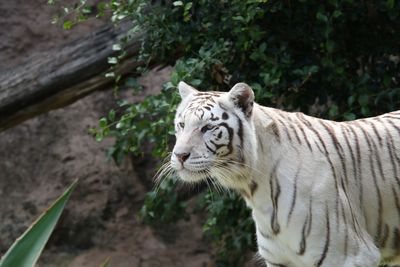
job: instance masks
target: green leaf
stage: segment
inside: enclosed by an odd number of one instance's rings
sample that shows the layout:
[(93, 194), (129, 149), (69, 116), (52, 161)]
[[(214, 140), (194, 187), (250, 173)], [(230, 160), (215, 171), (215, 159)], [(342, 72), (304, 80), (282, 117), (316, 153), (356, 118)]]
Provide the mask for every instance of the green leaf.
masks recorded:
[(361, 112), (363, 116), (368, 117), (366, 116), (370, 116), (370, 110), (368, 106), (362, 106), (361, 108)]
[(173, 72), (171, 75), (171, 81), (172, 85), (177, 86), (179, 82), (180, 77), (179, 76), (177, 72)]
[(96, 141), (100, 142), (101, 141), (103, 140), (104, 136), (102, 132), (97, 132), (95, 136)]
[(343, 13), (339, 10), (336, 10), (334, 11), (332, 16), (335, 18), (337, 18), (341, 16), (342, 14)]
[(117, 64), (118, 63), (118, 59), (115, 57), (108, 57), (108, 63), (111, 64)]
[(395, 1), (393, 0), (388, 0), (387, 3), (387, 5), (389, 9), (393, 9), (395, 5)]
[(73, 22), (68, 20), (63, 23), (63, 28), (66, 30), (68, 30), (72, 28), (73, 24)]
[(318, 12), (316, 16), (317, 19), (321, 21), (326, 23), (328, 21), (328, 17), (324, 14), (320, 12)]
[(193, 5), (193, 3), (192, 2), (188, 2), (187, 4), (186, 2), (184, 9), (187, 11), (191, 9)]
[(75, 187), (76, 187), (77, 181), (75, 181), (41, 216), (26, 230), (24, 234), (17, 239), (2, 258), (0, 262), (0, 267), (33, 267), (38, 259), (54, 228), (64, 208), (66, 203)]
[(343, 116), (345, 120), (349, 121), (354, 120), (356, 119), (356, 115), (354, 113), (348, 112), (349, 113), (344, 113)]
[(122, 48), (120, 44), (115, 44), (112, 46), (112, 50), (116, 51), (120, 51)]
[(369, 102), (369, 95), (365, 94), (364, 95), (360, 95), (358, 98), (358, 100), (359, 104), (363, 107), (367, 106)]
[(116, 114), (115, 110), (111, 109), (108, 114), (108, 117), (111, 122), (113, 122), (115, 120)]
[(232, 19), (238, 21), (244, 21), (244, 18), (243, 17), (239, 15), (240, 16), (233, 16)]
[(181, 1), (174, 1), (173, 4), (175, 6), (183, 6), (183, 2)]
[(107, 125), (107, 118), (103, 117), (99, 120), (99, 124), (100, 128), (105, 128)]
[(330, 118), (335, 118), (338, 114), (338, 106), (334, 104), (329, 108), (329, 114)]
[(87, 6), (86, 6), (82, 8), (82, 13), (85, 14), (90, 14), (92, 11), (91, 7)]
[(347, 102), (349, 106), (352, 106), (355, 101), (355, 97), (356, 96), (352, 95), (348, 97)]
[(106, 79), (107, 78), (111, 78), (115, 77), (115, 73), (113, 72), (109, 72), (105, 74)]
[(108, 267), (109, 266), (110, 258), (108, 258), (99, 266), (102, 267)]

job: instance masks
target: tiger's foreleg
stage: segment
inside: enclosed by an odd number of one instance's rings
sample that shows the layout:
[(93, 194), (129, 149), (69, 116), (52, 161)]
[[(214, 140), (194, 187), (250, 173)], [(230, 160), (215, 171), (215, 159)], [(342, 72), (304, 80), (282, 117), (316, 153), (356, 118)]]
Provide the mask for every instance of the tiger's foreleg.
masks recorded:
[(347, 255), (347, 256), (343, 265), (343, 267), (378, 267), (380, 263), (380, 253), (378, 248), (371, 242), (370, 244), (367, 244), (363, 243), (358, 245), (360, 245), (358, 250), (357, 253), (351, 255)]

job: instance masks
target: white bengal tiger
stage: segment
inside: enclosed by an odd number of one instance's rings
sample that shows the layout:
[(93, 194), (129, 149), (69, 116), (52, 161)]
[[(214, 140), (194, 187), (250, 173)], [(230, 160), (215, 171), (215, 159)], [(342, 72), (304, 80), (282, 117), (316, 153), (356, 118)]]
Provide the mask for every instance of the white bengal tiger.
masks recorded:
[(375, 267), (383, 263), (400, 264), (400, 112), (394, 112), (371, 118), (347, 122), (335, 122), (261, 106), (255, 103), (253, 90), (244, 83), (236, 84), (228, 93), (218, 92), (200, 92), (181, 81), (178, 88), (182, 99), (175, 116), (176, 142), (171, 158), (170, 166), (182, 180), (191, 183), (211, 178), (223, 186), (238, 191), (252, 210), (252, 215), (256, 225), (256, 233), (259, 253), (268, 266), (307, 267), (315, 266), (338, 267)]

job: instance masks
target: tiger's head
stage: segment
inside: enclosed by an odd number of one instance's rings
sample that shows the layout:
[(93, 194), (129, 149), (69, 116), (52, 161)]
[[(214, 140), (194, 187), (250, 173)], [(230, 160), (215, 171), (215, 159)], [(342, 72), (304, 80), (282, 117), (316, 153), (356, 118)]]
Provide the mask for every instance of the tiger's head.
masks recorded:
[(254, 100), (254, 94), (251, 88), (243, 83), (236, 84), (229, 92), (200, 92), (183, 82), (179, 82), (178, 87), (182, 100), (177, 109), (175, 118), (176, 142), (171, 157), (171, 166), (182, 180), (188, 182), (196, 182), (210, 178), (215, 180), (220, 184), (229, 188), (239, 189), (248, 184), (250, 179), (248, 173), (250, 165), (256, 161), (256, 143), (252, 116)]

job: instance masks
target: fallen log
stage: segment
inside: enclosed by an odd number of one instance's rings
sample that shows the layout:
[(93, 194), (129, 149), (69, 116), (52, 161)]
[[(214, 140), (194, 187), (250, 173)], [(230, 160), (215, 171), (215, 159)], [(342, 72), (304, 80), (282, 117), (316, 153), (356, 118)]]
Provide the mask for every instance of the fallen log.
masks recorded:
[[(112, 49), (112, 45), (119, 42), (121, 38), (125, 37), (132, 24), (125, 23), (118, 26), (108, 26), (89, 35), (42, 54), (36, 54), (27, 59), (25, 63), (0, 74), (0, 132), (5, 130), (39, 114), (68, 105), (96, 90), (107, 88), (115, 81), (111, 78), (106, 78), (105, 74), (110, 68), (107, 58), (116, 54)], [(134, 61), (132, 58), (140, 49), (142, 33), (136, 33), (126, 45), (125, 50), (128, 56), (116, 66), (116, 72), (124, 76), (143, 63)]]

